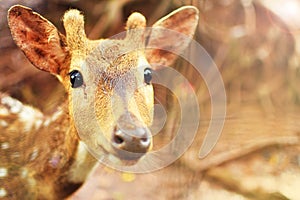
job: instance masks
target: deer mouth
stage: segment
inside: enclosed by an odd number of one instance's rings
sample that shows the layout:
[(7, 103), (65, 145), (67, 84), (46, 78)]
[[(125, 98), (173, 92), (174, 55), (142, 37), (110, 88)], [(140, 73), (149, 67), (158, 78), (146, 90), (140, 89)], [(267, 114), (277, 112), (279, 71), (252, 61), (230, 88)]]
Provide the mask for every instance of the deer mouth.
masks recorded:
[(116, 129), (116, 130), (111, 139), (111, 144), (108, 146), (103, 146), (102, 144), (98, 143), (97, 151), (100, 152), (100, 160), (104, 162), (108, 161), (109, 163), (113, 163), (118, 165), (127, 166), (133, 165), (135, 164), (143, 158), (151, 148), (152, 144), (152, 138), (150, 137), (146, 137), (138, 138), (132, 137), (132, 133), (128, 133), (120, 132), (122, 131)]
[(101, 155), (100, 161), (106, 163), (106, 162), (114, 164), (114, 165), (129, 166), (135, 165), (136, 163), (142, 159), (143, 159), (143, 156), (146, 155), (146, 151), (145, 153), (136, 153), (125, 151), (115, 148), (111, 148), (110, 150), (106, 150), (103, 146), (99, 145), (98, 149), (102, 152), (102, 157)]

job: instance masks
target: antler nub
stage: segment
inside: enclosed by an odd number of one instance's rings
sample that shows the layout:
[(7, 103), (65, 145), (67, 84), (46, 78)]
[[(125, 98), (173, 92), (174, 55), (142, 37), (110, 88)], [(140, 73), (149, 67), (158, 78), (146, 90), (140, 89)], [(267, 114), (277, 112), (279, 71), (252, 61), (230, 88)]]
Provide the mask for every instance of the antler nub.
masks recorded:
[(126, 24), (127, 34), (126, 39), (132, 42), (132, 46), (134, 46), (134, 45), (138, 48), (143, 46), (144, 44), (144, 36), (146, 24), (146, 20), (144, 16), (141, 14), (137, 12), (133, 12), (129, 17)]
[(141, 14), (137, 12), (133, 12), (135, 13), (132, 13), (129, 17), (127, 21), (126, 28), (127, 30), (131, 29), (140, 28), (144, 28), (146, 25), (146, 21), (145, 17)]
[(73, 52), (73, 50), (85, 49), (83, 48), (86, 44), (87, 38), (84, 29), (84, 18), (82, 14), (77, 10), (72, 9), (68, 11), (67, 11), (64, 16), (63, 18), (63, 22), (66, 32), (67, 39), (67, 43), (70, 48)]

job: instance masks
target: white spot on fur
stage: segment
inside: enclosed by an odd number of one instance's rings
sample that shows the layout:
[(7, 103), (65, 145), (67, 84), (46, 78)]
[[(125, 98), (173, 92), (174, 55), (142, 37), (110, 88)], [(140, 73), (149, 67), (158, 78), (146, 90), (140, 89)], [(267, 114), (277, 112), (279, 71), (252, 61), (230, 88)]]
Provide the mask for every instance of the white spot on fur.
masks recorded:
[(20, 153), (19, 152), (15, 152), (11, 154), (11, 158), (15, 159), (13, 158), (19, 158), (20, 157)]
[(8, 123), (6, 121), (2, 120), (0, 120), (0, 126), (5, 127), (9, 126), (8, 125)]
[(51, 121), (55, 121), (56, 120), (63, 114), (62, 110), (59, 110), (53, 114), (51, 118)]
[(10, 97), (6, 96), (7, 97), (3, 97), (1, 100), (1, 103), (6, 106), (10, 108), (10, 112), (13, 114), (16, 114), (20, 112), (22, 108), (23, 104), (22, 106), (22, 103)]
[(5, 197), (7, 194), (6, 190), (4, 188), (0, 188), (0, 198), (3, 197)]
[(10, 146), (8, 142), (5, 142), (1, 144), (1, 149), (3, 149), (4, 150), (9, 148)]
[(42, 124), (41, 123), (40, 121), (43, 116), (41, 113), (34, 109), (28, 106), (24, 106), (22, 110), (23, 111), (19, 113), (19, 118), (22, 123), (23, 121), (24, 127), (24, 131), (29, 131), (34, 127), (38, 128), (38, 123)]
[(30, 156), (30, 161), (32, 161), (36, 159), (38, 155), (38, 149), (36, 148), (35, 147), (31, 155)]
[(2, 107), (1, 109), (0, 107), (0, 116), (6, 116), (10, 114), (8, 110), (7, 109)]
[(21, 177), (25, 179), (26, 177), (27, 179), (28, 174), (28, 170), (25, 168), (24, 167), (21, 171)]
[(43, 120), (41, 119), (37, 119), (35, 125), (35, 129), (39, 129), (41, 126), (43, 122)]
[(43, 125), (47, 127), (47, 125), (48, 127), (51, 121), (52, 120), (48, 118), (48, 119), (45, 120), (43, 124)]
[(11, 107), (10, 111), (12, 112), (10, 113), (16, 114), (20, 112), (22, 107), (22, 104), (19, 104), (19, 102), (16, 104), (12, 107)]
[[(64, 111), (60, 110), (56, 112), (49, 118), (48, 118), (44, 121), (43, 126), (47, 127), (48, 126), (53, 122), (57, 120), (63, 113), (63, 112)], [(56, 127), (54, 128), (58, 128), (60, 127)]]
[[(3, 105), (0, 109), (0, 115), (6, 116), (12, 114), (18, 114), (18, 115), (20, 122), (23, 122), (23, 125), (24, 131), (30, 131), (34, 126), (37, 130), (42, 124), (43, 114), (37, 110), (29, 106), (24, 105), (20, 102), (8, 96), (6, 96), (1, 99), (1, 104), (3, 104)], [(0, 122), (0, 126), (4, 127), (9, 125), (6, 122), (1, 120)]]
[(7, 175), (7, 168), (0, 168), (0, 178), (6, 177)]

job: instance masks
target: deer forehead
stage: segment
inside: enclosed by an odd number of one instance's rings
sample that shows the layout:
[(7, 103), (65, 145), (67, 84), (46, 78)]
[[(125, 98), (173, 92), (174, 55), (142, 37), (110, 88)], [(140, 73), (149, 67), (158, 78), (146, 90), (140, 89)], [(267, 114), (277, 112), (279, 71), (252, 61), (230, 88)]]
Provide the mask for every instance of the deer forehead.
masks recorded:
[(149, 64), (147, 64), (143, 48), (139, 48), (133, 49), (126, 47), (128, 46), (127, 41), (119, 40), (121, 41), (113, 40), (101, 40), (98, 44), (87, 56), (82, 62), (71, 62), (74, 63), (85, 63), (89, 69), (94, 69), (94, 73), (98, 73), (105, 74), (106, 77), (112, 78), (119, 77), (127, 73), (136, 71), (138, 69), (148, 67)]

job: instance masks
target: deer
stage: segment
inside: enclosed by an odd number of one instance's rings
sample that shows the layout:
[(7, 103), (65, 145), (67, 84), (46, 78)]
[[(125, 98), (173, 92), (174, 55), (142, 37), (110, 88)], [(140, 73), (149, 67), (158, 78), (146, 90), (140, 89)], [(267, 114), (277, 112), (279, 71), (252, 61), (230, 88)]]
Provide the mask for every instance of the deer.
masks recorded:
[(153, 145), (153, 139), (149, 128), (153, 121), (154, 91), (151, 81), (153, 71), (160, 67), (152, 67), (150, 63), (157, 63), (163, 66), (170, 66), (178, 57), (170, 52), (159, 49), (147, 49), (147, 45), (158, 43), (181, 52), (188, 46), (190, 42), (179, 39), (175, 41), (159, 29), (168, 29), (193, 37), (198, 21), (198, 9), (192, 6), (184, 6), (172, 12), (159, 20), (151, 26), (157, 32), (146, 31), (146, 18), (141, 14), (135, 11), (128, 17), (125, 28), (127, 35), (123, 38), (88, 40), (84, 28), (84, 16), (78, 9), (71, 9), (65, 12), (62, 20), (66, 34), (62, 34), (52, 23), (31, 9), (21, 5), (13, 5), (8, 12), (8, 24), (14, 41), (33, 65), (38, 69), (52, 74), (57, 77), (66, 90), (66, 98), (52, 114), (46, 115), (36, 108), (26, 105), (4, 93), (0, 93), (0, 199), (60, 199), (67, 198), (82, 185), (98, 163), (101, 156), (109, 156), (114, 161), (127, 166), (140, 161), (151, 149)]

